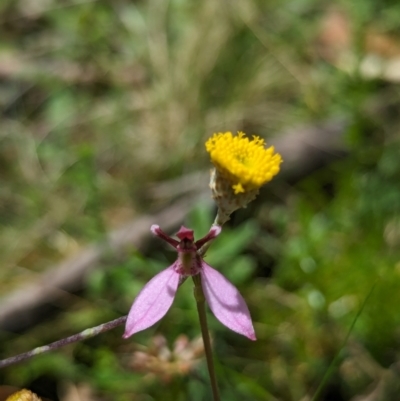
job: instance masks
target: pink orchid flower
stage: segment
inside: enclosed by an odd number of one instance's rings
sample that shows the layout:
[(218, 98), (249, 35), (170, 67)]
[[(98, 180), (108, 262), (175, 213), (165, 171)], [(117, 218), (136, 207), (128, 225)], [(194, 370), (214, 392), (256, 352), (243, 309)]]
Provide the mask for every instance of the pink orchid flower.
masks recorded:
[(170, 266), (155, 276), (145, 285), (136, 298), (129, 312), (123, 337), (126, 338), (153, 325), (163, 317), (171, 307), (180, 282), (184, 277), (200, 274), (205, 298), (211, 310), (217, 319), (228, 328), (253, 340), (256, 338), (249, 311), (245, 301), (237, 289), (222, 275), (206, 263), (197, 252), (204, 244), (218, 236), (221, 231), (221, 226), (213, 225), (206, 236), (194, 242), (193, 231), (182, 226), (177, 234), (179, 241), (172, 238), (162, 231), (158, 225), (151, 225), (151, 232), (164, 240), (174, 247), (178, 253), (178, 259)]

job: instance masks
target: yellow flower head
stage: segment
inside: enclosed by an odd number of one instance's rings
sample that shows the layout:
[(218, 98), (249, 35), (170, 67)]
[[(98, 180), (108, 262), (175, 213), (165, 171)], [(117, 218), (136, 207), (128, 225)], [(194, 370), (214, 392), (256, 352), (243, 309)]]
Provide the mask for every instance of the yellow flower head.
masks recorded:
[(257, 136), (253, 136), (253, 140), (249, 140), (243, 132), (238, 132), (238, 136), (233, 136), (231, 132), (214, 134), (205, 144), (207, 152), (210, 154), (211, 160), (220, 175), (230, 182), (235, 195), (257, 189), (271, 180), (279, 172), (282, 159), (280, 153), (274, 153), (274, 147), (266, 148), (264, 140)]
[(36, 394), (35, 394), (28, 390), (24, 389), (19, 391), (18, 392), (11, 395), (5, 400), (8, 401), (40, 401), (40, 398), (37, 397)]

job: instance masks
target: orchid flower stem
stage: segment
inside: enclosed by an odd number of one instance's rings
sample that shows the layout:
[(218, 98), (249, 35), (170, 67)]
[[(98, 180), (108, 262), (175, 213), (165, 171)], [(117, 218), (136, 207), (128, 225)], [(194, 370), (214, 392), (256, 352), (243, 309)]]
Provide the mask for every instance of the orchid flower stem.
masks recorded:
[(192, 277), (195, 286), (194, 288), (194, 292), (200, 324), (204, 346), (207, 364), (211, 385), (213, 396), (214, 401), (220, 401), (219, 391), (215, 371), (213, 359), (213, 355), (209, 333), (206, 312), (205, 303), (205, 299), (202, 287), (201, 278), (199, 274)]

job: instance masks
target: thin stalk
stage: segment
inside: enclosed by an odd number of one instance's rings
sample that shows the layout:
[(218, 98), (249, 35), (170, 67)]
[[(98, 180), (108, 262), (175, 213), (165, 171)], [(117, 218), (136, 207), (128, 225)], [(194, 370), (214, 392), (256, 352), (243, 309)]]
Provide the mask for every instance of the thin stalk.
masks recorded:
[(62, 347), (72, 343), (88, 339), (97, 335), (115, 328), (116, 327), (125, 323), (127, 316), (124, 316), (108, 322), (92, 328), (87, 329), (79, 333), (60, 340), (54, 342), (44, 346), (38, 347), (30, 351), (11, 357), (6, 359), (0, 360), (0, 369), (10, 365), (18, 363), (36, 356)]
[(214, 401), (220, 401), (219, 391), (215, 371), (213, 359), (213, 355), (209, 333), (207, 319), (206, 315), (205, 300), (201, 280), (201, 276), (198, 274), (192, 277), (193, 281), (195, 285), (194, 292), (200, 324), (201, 330), (204, 346), (207, 364), (208, 371), (210, 379), (213, 396)]
[(355, 316), (345, 337), (341, 345), (334, 358), (323, 377), (323, 378), (311, 400), (312, 401), (317, 401), (317, 400), (330, 377), (333, 372), (333, 370), (337, 365), (340, 355), (341, 357), (341, 352), (344, 348), (347, 343), (349, 338), (356, 323), (361, 314), (365, 307), (377, 283), (376, 281), (372, 286), (370, 290), (364, 300), (360, 308)]

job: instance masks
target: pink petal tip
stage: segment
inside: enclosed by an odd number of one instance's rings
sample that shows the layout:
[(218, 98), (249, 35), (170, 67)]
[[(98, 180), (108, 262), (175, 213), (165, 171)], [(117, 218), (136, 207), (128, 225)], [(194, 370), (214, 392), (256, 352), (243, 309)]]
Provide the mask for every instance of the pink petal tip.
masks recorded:
[(157, 236), (160, 229), (159, 225), (154, 224), (150, 227), (150, 232), (151, 230), (152, 234)]

